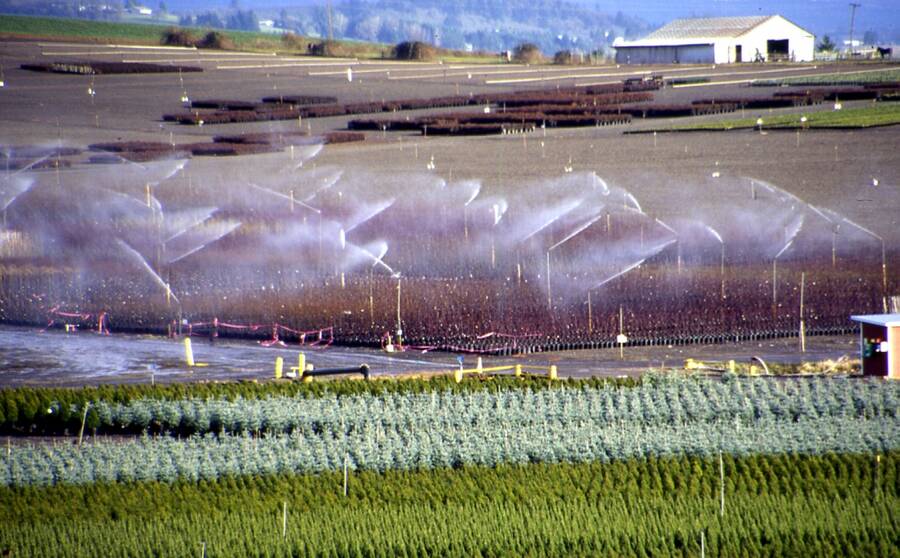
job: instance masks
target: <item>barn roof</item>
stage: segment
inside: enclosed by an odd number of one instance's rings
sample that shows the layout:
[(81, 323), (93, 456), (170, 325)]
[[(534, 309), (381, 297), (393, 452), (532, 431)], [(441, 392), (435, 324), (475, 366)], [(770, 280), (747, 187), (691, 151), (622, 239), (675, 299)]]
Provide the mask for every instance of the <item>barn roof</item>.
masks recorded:
[(741, 17), (700, 18), (692, 19), (677, 19), (669, 23), (645, 37), (644, 40), (695, 39), (701, 38), (705, 39), (730, 38), (739, 36), (774, 16), (748, 16)]
[(639, 40), (623, 42), (613, 46), (618, 47), (663, 46), (713, 44), (718, 40), (739, 37), (772, 18), (782, 18), (776, 15), (754, 16), (676, 19)]

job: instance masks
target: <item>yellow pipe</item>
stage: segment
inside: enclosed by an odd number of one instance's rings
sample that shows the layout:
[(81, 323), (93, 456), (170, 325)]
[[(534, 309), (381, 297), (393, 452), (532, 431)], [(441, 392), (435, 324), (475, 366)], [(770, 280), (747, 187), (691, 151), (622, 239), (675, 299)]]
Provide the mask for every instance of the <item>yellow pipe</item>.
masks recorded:
[(280, 356), (275, 359), (275, 379), (281, 379), (283, 376), (283, 365), (284, 359)]
[(549, 379), (552, 380), (556, 380), (558, 379), (558, 375), (557, 366), (555, 365), (551, 365), (549, 371)]

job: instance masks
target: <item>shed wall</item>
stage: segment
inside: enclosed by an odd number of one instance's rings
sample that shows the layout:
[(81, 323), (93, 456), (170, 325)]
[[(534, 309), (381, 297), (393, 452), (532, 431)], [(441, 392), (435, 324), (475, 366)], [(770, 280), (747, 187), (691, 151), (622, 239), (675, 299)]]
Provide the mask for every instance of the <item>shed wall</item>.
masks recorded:
[(624, 64), (660, 64), (683, 63), (691, 64), (696, 63), (715, 63), (715, 50), (713, 45), (680, 45), (677, 46), (619, 47), (616, 53), (616, 62)]

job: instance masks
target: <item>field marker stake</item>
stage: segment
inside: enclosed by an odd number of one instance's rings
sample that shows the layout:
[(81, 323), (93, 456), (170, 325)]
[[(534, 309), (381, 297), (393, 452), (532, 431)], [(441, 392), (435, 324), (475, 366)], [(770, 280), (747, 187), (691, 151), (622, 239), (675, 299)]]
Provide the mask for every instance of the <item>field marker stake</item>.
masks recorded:
[(720, 449), (719, 456), (720, 482), (720, 517), (724, 517), (725, 503), (725, 495), (724, 474), (723, 457), (722, 452)]
[(286, 538), (287, 516), (287, 501), (283, 501), (283, 513), (282, 532), (282, 536), (284, 540)]
[(343, 469), (343, 493), (344, 497), (348, 497), (348, 456), (349, 455), (345, 454)]
[(85, 405), (81, 425), (79, 432), (78, 446), (80, 447), (82, 445), (83, 437), (86, 422), (86, 418), (90, 405), (89, 401)]

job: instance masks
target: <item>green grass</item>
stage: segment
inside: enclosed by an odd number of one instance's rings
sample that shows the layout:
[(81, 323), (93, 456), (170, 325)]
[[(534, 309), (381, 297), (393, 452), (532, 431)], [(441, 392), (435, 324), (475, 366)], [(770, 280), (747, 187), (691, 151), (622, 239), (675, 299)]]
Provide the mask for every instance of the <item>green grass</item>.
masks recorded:
[[(839, 111), (833, 110), (826, 110), (801, 114), (789, 114), (763, 117), (763, 129), (796, 129), (865, 128), (900, 124), (900, 103), (880, 103), (862, 107), (846, 108)], [(757, 117), (722, 120), (695, 123), (640, 131), (642, 133), (655, 132), (702, 131), (722, 131), (752, 129), (757, 126)], [(800, 121), (804, 115), (807, 119), (806, 124)]]
[[(62, 18), (0, 15), (0, 37), (23, 37), (59, 40), (87, 41), (101, 43), (111, 42), (147, 45), (159, 45), (164, 31), (173, 26), (164, 24), (146, 24), (98, 21)], [(277, 52), (285, 54), (306, 54), (305, 45), (310, 42), (315, 43), (321, 39), (299, 37), (294, 47), (285, 43), (280, 36), (266, 33), (228, 30), (220, 31), (231, 40), (237, 51)], [(380, 59), (390, 56), (392, 45), (354, 41), (335, 41), (335, 56), (352, 57), (367, 59)], [(440, 51), (439, 58), (446, 62), (497, 63), (496, 58), (478, 53), (469, 54), (457, 51)], [(200, 36), (209, 30), (189, 28), (195, 35)]]
[(138, 44), (159, 44), (162, 32), (168, 26), (120, 23), (61, 18), (2, 15), (0, 19), (0, 36), (14, 37), (19, 36), (54, 39), (93, 39), (98, 42), (107, 41), (114, 41)]
[[(0, 550), (9, 549), (13, 556), (200, 556), (203, 542), (209, 556), (699, 556), (702, 531), (708, 556), (895, 556), (898, 537), (898, 453), (880, 456), (865, 455), (724, 457), (725, 514), (719, 515), (719, 463), (717, 458), (672, 458), (605, 463), (471, 467), (425, 471), (349, 474), (348, 495), (343, 497), (342, 474), (229, 478), (214, 482), (144, 483), (33, 488), (0, 488)], [(288, 505), (286, 537), (282, 537), (284, 503)]]
[(869, 83), (892, 82), (900, 81), (900, 68), (893, 68), (888, 70), (878, 71), (865, 70), (845, 73), (840, 72), (804, 77), (795, 77), (775, 79), (760, 80), (753, 82), (752, 86), (779, 86), (783, 85), (798, 86), (852, 85)]

